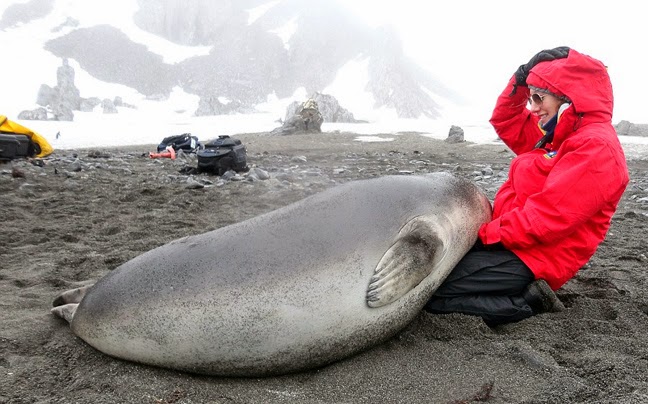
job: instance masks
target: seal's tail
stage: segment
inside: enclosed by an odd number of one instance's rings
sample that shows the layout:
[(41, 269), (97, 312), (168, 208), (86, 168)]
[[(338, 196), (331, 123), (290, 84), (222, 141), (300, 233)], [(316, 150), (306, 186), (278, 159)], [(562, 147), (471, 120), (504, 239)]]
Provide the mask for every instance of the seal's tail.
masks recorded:
[(70, 324), (72, 320), (78, 304), (76, 303), (67, 304), (58, 306), (51, 309), (51, 313), (66, 320)]
[(53, 304), (54, 308), (50, 312), (70, 322), (72, 321), (76, 308), (92, 285), (88, 285), (66, 291), (62, 293), (54, 299)]

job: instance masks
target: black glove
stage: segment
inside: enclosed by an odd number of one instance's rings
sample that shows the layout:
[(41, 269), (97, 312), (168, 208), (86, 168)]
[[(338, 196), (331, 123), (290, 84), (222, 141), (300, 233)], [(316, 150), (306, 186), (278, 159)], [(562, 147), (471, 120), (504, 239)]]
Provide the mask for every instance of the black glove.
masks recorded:
[(569, 47), (564, 46), (551, 49), (542, 50), (531, 58), (528, 63), (519, 66), (515, 73), (516, 83), (512, 93), (514, 95), (517, 86), (527, 86), (526, 80), (531, 69), (539, 63), (542, 62), (565, 58), (567, 57), (570, 49)]

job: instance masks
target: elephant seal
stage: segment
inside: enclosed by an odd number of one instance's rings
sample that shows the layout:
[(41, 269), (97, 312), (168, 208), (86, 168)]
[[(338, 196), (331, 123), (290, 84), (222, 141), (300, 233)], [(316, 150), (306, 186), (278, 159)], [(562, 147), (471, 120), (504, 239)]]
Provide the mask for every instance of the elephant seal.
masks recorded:
[(92, 286), (66, 292), (55, 299), (53, 312), (69, 321), (73, 332), (96, 349), (117, 358), (195, 373), (223, 376), (266, 376), (293, 372), (326, 365), (387, 340), (413, 320), (445, 277), (475, 242), (480, 224), (490, 220), (491, 207), (487, 197), (473, 184), (444, 172), (421, 176), (389, 176), (343, 184), (266, 214), (203, 234), (181, 238), (147, 252), (121, 265)]

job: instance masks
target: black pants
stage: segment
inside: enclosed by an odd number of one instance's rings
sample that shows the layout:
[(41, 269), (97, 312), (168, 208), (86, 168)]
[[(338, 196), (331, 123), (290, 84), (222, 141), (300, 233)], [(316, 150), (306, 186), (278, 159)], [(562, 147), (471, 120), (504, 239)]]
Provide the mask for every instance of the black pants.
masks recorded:
[(451, 313), (456, 312), (471, 315), (480, 316), (489, 326), (518, 321), (530, 317), (534, 314), (531, 308), (521, 296), (524, 289), (534, 280), (534, 276), (530, 269), (513, 253), (505, 249), (487, 250), (476, 247), (467, 253), (437, 290), (424, 308), (427, 312), (438, 313)]

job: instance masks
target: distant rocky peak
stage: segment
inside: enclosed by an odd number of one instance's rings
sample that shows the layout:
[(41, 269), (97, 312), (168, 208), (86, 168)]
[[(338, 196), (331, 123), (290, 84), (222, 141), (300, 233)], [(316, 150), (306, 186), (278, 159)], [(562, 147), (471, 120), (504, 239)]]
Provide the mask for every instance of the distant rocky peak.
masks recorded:
[(230, 0), (220, 0), (216, 1), (210, 0), (138, 0), (139, 9), (134, 16), (134, 23), (142, 29), (181, 45), (211, 45), (226, 25), (246, 25), (247, 13), (240, 7), (240, 3)]
[[(44, 44), (44, 49), (57, 57), (75, 60), (88, 74), (102, 81), (124, 85), (136, 90), (149, 99), (165, 99), (177, 86), (187, 93), (200, 97), (196, 115), (254, 112), (257, 105), (266, 101), (269, 94), (282, 98), (291, 97), (298, 88), (304, 88), (308, 94), (324, 91), (334, 83), (341, 69), (360, 57), (367, 60), (367, 86), (360, 91), (372, 93), (375, 105), (362, 106), (365, 110), (384, 107), (394, 109), (400, 118), (439, 117), (439, 107), (430, 96), (445, 90), (443, 86), (404, 54), (400, 37), (395, 29), (388, 26), (377, 28), (369, 26), (335, 0), (138, 0), (139, 9), (133, 16), (136, 25), (142, 29), (178, 44), (209, 46), (209, 54), (200, 53), (176, 63), (168, 63), (144, 44), (136, 42), (115, 26), (108, 24), (76, 28), (74, 20), (65, 22), (65, 34), (52, 33), (52, 38)], [(41, 9), (48, 4), (45, 0), (33, 0), (23, 4), (28, 10)], [(291, 33), (287, 36), (278, 34), (291, 23)], [(229, 99), (229, 103), (223, 104), (220, 99)]]
[(54, 8), (55, 0), (31, 0), (26, 2), (13, 4), (6, 8), (0, 19), (0, 30), (14, 26), (18, 24), (25, 23), (44, 17), (51, 13)]

